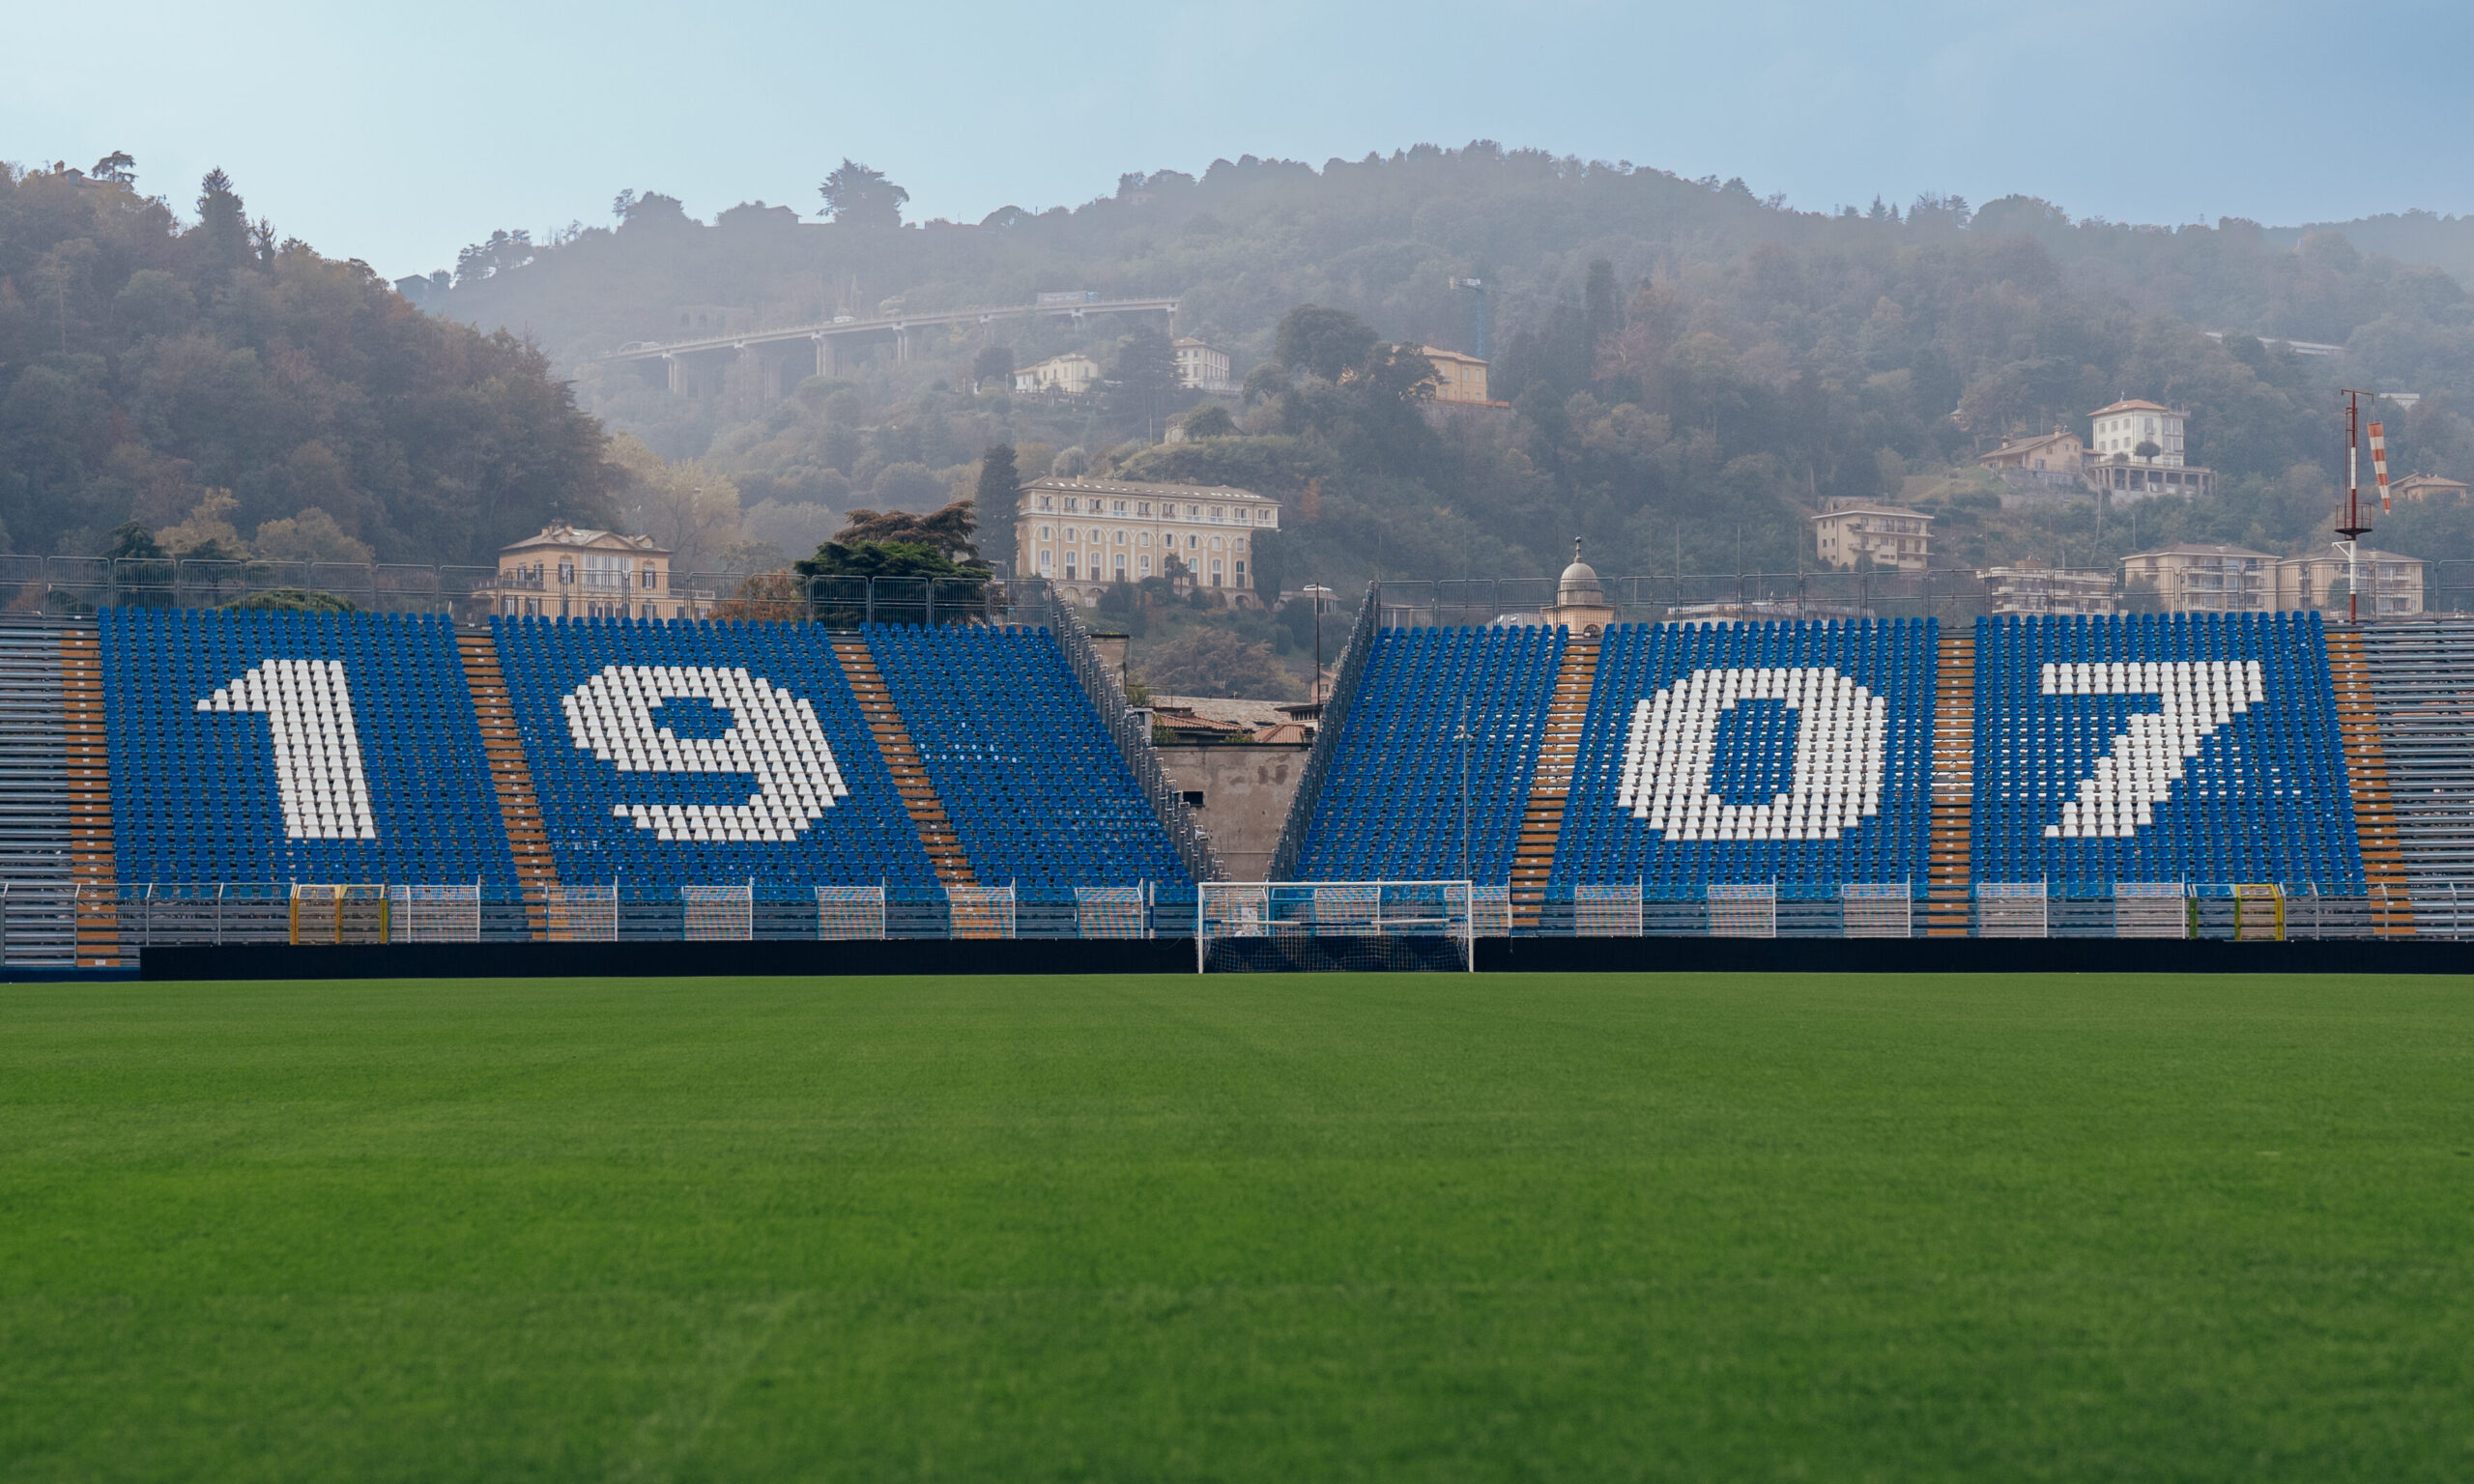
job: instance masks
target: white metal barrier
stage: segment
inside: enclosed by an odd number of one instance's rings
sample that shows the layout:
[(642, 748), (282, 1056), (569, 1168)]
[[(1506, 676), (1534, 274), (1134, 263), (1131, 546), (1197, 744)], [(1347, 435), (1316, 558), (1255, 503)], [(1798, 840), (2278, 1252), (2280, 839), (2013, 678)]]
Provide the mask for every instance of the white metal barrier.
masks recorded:
[(820, 940), (846, 941), (885, 939), (886, 935), (885, 892), (883, 886), (818, 886), (814, 888), (817, 905), (818, 936)]
[(1908, 938), (1913, 936), (1913, 894), (1909, 882), (1887, 883), (1845, 883), (1840, 890), (1842, 935), (1848, 938)]
[(481, 934), (481, 890), (478, 882), (462, 884), (398, 885), (392, 888), (392, 939), (397, 942), (478, 942)]
[(618, 889), (615, 882), (597, 885), (557, 885), (546, 889), (544, 906), (547, 934), (551, 941), (616, 941), (618, 937)]
[(1710, 936), (1731, 938), (1774, 938), (1777, 934), (1777, 900), (1775, 883), (1711, 883), (1705, 891)]
[(2180, 882), (2125, 882), (2114, 885), (2113, 899), (2113, 933), (2115, 938), (2180, 939), (2190, 936), (2187, 888)]
[(1511, 936), (1511, 918), (1510, 889), (1508, 885), (1473, 887), (1471, 902), (1472, 932), (1475, 937), (1502, 938)]
[(991, 939), (1015, 937), (1017, 925), (1016, 889), (1010, 885), (999, 887), (983, 885), (950, 884), (945, 887), (950, 912), (950, 936), (957, 938)]
[(1141, 887), (1077, 887), (1076, 894), (1079, 936), (1087, 939), (1134, 939), (1149, 937), (1147, 890)]
[(2046, 884), (2042, 881), (2018, 883), (1983, 882), (1976, 884), (1976, 936), (1990, 938), (2043, 938), (2049, 935)]
[(1642, 891), (1637, 883), (1575, 886), (1572, 908), (1574, 936), (1582, 937), (1636, 937), (1642, 934)]
[(683, 885), (678, 888), (682, 906), (682, 937), (689, 941), (739, 941), (753, 937), (753, 882), (736, 885)]

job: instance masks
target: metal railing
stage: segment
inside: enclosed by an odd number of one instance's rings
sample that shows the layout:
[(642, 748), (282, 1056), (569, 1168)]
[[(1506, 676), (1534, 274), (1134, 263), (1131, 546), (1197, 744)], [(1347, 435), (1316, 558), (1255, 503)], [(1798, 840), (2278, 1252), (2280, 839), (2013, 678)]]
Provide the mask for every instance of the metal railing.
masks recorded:
[(1385, 624), (1380, 598), (1381, 585), (1370, 585), (1341, 653), (1332, 684), (1323, 696), (1314, 736), (1267, 873), (1276, 880), (1294, 877), (1313, 810), (1338, 749), (1348, 711), (1379, 629)]
[(1157, 756), (1148, 720), (1133, 713), (1117, 674), (1103, 660), (1074, 607), (1062, 601), (1050, 586), (1038, 618), (1053, 635), (1067, 663), (1118, 749), (1188, 871), (1199, 882), (1220, 879), (1225, 872), (1206, 835), (1197, 826), (1182, 794), (1167, 777)]

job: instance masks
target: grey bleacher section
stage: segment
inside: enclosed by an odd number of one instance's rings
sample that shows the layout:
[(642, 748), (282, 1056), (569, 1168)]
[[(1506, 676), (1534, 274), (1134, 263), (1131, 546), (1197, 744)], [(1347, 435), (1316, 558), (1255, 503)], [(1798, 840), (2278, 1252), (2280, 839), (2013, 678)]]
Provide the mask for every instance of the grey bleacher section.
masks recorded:
[(74, 882), (72, 870), (67, 735), (62, 704), (59, 626), (42, 619), (0, 618), (0, 963), (10, 967), (65, 968), (74, 965)]
[(2474, 617), (2433, 616), (2365, 624), (2361, 633), (2405, 868), (2419, 927), (2447, 931), (2460, 917), (2474, 923)]

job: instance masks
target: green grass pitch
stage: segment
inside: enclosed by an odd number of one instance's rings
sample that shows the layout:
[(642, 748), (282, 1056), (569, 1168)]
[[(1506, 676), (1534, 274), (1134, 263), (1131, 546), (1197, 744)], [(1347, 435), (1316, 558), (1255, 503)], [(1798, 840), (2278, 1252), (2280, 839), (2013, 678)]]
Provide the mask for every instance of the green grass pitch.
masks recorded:
[(2372, 978), (1435, 976), (0, 985), (0, 1480), (1198, 1479), (2432, 1480), (2474, 1476), (2474, 982)]

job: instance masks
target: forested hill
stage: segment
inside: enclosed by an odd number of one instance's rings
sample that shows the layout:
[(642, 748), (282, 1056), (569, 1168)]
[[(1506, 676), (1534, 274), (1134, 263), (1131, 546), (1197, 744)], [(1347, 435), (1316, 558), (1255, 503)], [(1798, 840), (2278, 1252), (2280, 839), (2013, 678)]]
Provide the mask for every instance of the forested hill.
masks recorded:
[[(897, 188), (862, 170), (868, 198), (826, 224), (754, 203), (702, 224), (662, 193), (622, 196), (615, 226), (572, 230), (540, 246), (504, 233), (467, 251), (453, 286), (413, 282), (428, 308), (487, 327), (522, 326), (578, 379), (584, 404), (748, 501), (745, 529), (714, 511), (706, 550), (767, 534), (794, 554), (828, 514), (859, 503), (919, 508), (969, 484), (971, 460), (994, 442), (1024, 445), (1023, 465), (1247, 477), (1299, 503), (1277, 575), (1343, 584), (1365, 577), (1552, 572), (1578, 533), (1617, 571), (1795, 564), (1806, 512), (1830, 496), (1907, 499), (1937, 511), (1940, 558), (2112, 561), (2135, 533), (2090, 509), (2014, 519), (1968, 471), (1976, 452), (2010, 433), (2071, 425), (2121, 395), (2189, 407), (2193, 456), (2222, 471), (2214, 501), (2143, 503), (2136, 534), (2298, 550), (2319, 541), (2334, 473), (2337, 385), (2419, 391), (2421, 407), (2390, 421), (2405, 468), (2474, 474), (2474, 427), (2459, 412), (2474, 384), (2474, 300), (2444, 271), (2362, 251), (2337, 232), (2286, 241), (2249, 221), (2166, 229), (2077, 220), (2033, 198), (1794, 212), (1741, 186), (1476, 145), (1324, 166), (1241, 158), (1202, 175), (1126, 176), (1116, 195), (1074, 209), (896, 226)], [(1237, 376), (1258, 373), (1232, 435), (1160, 448), (1160, 407), (1132, 389), (1156, 353), (1122, 321), (1012, 321), (924, 342), (907, 364), (867, 359), (779, 402), (751, 393), (683, 398), (591, 357), (623, 344), (879, 311), (1021, 303), (1055, 289), (1183, 297), (1179, 328), (1229, 348)], [(1353, 313), (1383, 340), (1470, 350), (1476, 333), (1470, 277), (1487, 282), (1495, 388), (1518, 413), (1430, 432), (1318, 392), (1313, 365), (1281, 356), (1276, 328), (1304, 303)], [(1110, 369), (1120, 392), (1063, 403), (1010, 396), (998, 366), (1084, 348)], [(2456, 556), (2460, 537), (2402, 521), (2382, 533)], [(2276, 339), (2347, 345), (2346, 357), (2295, 357)]]
[[(191, 224), (136, 187), (132, 160), (117, 155), (88, 170), (0, 168), (0, 551), (90, 555), (158, 540), (173, 552), (344, 560), (494, 561), (497, 547), (556, 518), (605, 519), (618, 473), (605, 457), (605, 437), (531, 345), (418, 313), (361, 262), (334, 261), (247, 216), (240, 192), (216, 171), (202, 185)], [(152, 537), (120, 528), (135, 520)]]

